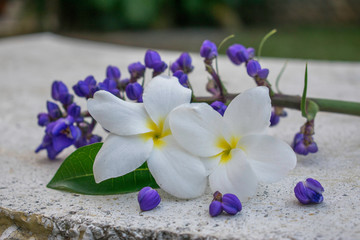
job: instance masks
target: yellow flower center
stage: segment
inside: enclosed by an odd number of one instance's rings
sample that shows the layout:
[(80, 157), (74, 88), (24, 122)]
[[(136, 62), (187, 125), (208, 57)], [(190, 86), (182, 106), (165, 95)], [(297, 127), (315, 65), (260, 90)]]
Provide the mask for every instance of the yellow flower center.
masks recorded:
[(221, 164), (225, 164), (231, 160), (232, 156), (231, 151), (237, 147), (237, 144), (240, 139), (239, 137), (232, 136), (229, 143), (227, 140), (226, 142), (225, 138), (221, 137), (218, 140), (216, 144), (216, 146), (222, 149), (224, 150), (216, 156), (221, 156), (220, 163)]
[(146, 122), (146, 125), (151, 131), (147, 133), (142, 134), (142, 136), (146, 141), (150, 139), (153, 139), (154, 145), (154, 147), (160, 148), (164, 146), (165, 144), (165, 140), (164, 142), (163, 138), (171, 134), (171, 132), (170, 128), (168, 128), (164, 130), (164, 124), (165, 120), (164, 119), (160, 119), (159, 123), (157, 126), (149, 117)]

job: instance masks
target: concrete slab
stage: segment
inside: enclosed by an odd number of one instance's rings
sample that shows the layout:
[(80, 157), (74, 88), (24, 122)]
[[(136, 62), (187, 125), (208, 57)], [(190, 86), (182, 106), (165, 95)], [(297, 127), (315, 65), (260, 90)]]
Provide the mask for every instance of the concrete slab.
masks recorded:
[[(62, 153), (57, 161), (47, 161), (45, 153), (35, 154), (34, 150), (42, 139), (43, 129), (37, 126), (36, 119), (37, 112), (45, 111), (45, 101), (50, 98), (50, 87), (53, 80), (62, 80), (71, 86), (91, 73), (99, 81), (103, 80), (106, 66), (110, 64), (119, 66), (123, 75), (127, 75), (126, 69), (129, 63), (143, 60), (145, 49), (102, 44), (65, 38), (50, 34), (37, 34), (0, 40), (0, 113), (0, 239), (138, 239), (149, 238), (166, 239), (173, 238), (196, 239), (360, 239), (360, 213), (358, 209), (360, 192), (360, 119), (356, 117), (321, 112), (316, 119), (316, 133), (315, 138), (320, 150), (316, 155), (298, 156), (298, 166), (283, 180), (274, 184), (261, 185), (255, 197), (243, 204), (243, 211), (234, 217), (223, 215), (212, 219), (208, 213), (208, 206), (212, 199), (210, 190), (200, 198), (192, 200), (178, 200), (161, 191), (162, 202), (155, 210), (141, 213), (136, 200), (136, 193), (110, 196), (87, 196), (52, 190), (45, 187), (67, 155), (75, 149), (69, 149)], [(347, 100), (360, 101), (360, 63), (313, 61), (309, 60), (309, 96)], [(325, 187), (324, 202), (318, 205), (303, 206), (298, 203), (293, 194), (294, 184), (308, 177), (317, 178)], [(219, 68), (226, 85), (234, 92), (253, 87), (254, 83), (246, 76), (244, 69), (234, 66), (224, 57), (219, 58)], [(302, 91), (305, 61), (290, 59), (280, 86), (283, 92), (299, 95)], [(270, 129), (270, 133), (289, 143), (304, 121), (299, 111), (289, 110), (288, 115), (276, 128)], [(198, 96), (206, 94), (204, 87), (207, 77), (198, 53), (192, 53), (196, 70), (190, 76)], [(274, 79), (286, 59), (262, 59), (262, 65), (270, 69), (270, 79)], [(159, 51), (166, 62), (173, 61), (181, 54), (177, 52)], [(99, 134), (105, 134), (99, 129)]]

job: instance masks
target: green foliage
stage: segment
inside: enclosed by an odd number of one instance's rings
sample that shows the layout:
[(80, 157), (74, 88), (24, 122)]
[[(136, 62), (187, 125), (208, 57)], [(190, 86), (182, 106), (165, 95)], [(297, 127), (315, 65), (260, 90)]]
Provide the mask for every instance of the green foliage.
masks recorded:
[(144, 164), (134, 171), (123, 176), (106, 180), (98, 184), (95, 181), (92, 168), (96, 156), (102, 145), (102, 143), (96, 143), (94, 144), (82, 147), (73, 152), (62, 164), (52, 179), (47, 186), (49, 188), (90, 195), (104, 195), (124, 193), (134, 192), (138, 191), (144, 187), (149, 186), (153, 188), (159, 188), (148, 169), (146, 162)]
[(305, 74), (304, 87), (301, 102), (301, 108), (302, 116), (306, 118), (309, 121), (313, 120), (319, 110), (319, 106), (314, 101), (308, 100), (307, 99), (307, 90), (308, 76), (307, 65), (306, 63)]

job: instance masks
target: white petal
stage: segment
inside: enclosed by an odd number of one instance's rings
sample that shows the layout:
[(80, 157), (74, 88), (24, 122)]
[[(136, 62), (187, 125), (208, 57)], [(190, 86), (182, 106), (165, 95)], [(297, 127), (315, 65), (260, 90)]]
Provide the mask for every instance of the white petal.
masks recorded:
[(249, 135), (244, 137), (239, 141), (238, 146), (242, 147), (246, 153), (249, 163), (260, 181), (268, 182), (272, 182), (277, 181), (288, 174), (288, 172), (296, 166), (296, 156), (294, 152), (290, 146), (284, 142), (271, 136), (258, 134), (260, 135)]
[(213, 192), (219, 191), (223, 194), (230, 193), (234, 194), (242, 201), (247, 201), (248, 197), (253, 196), (256, 192), (258, 182), (256, 176), (248, 162), (247, 162), (245, 154), (239, 149), (235, 149), (231, 151), (232, 159), (228, 162), (224, 164), (220, 164), (215, 170), (209, 177), (210, 186)]
[(169, 112), (178, 106), (184, 103), (189, 103), (191, 99), (191, 90), (182, 86), (181, 85), (176, 77), (158, 76), (153, 79), (150, 82), (146, 87), (144, 91), (143, 98), (144, 105), (148, 113), (153, 121), (158, 125), (160, 121), (164, 121)]
[(250, 133), (263, 133), (270, 123), (271, 109), (271, 102), (268, 91), (267, 87), (257, 87), (245, 91), (233, 99), (226, 110), (224, 115), (224, 119), (229, 126), (236, 135), (244, 136)]
[(165, 191), (174, 196), (181, 198), (192, 198), (200, 196), (204, 191), (207, 184), (207, 180), (205, 168), (199, 159), (180, 148), (171, 135), (162, 139), (165, 141), (165, 145), (159, 148), (154, 148), (148, 161), (148, 166), (158, 185)]
[(103, 145), (97, 155), (94, 162), (93, 169), (95, 180), (98, 183), (104, 180), (111, 178), (122, 176), (134, 170), (142, 165), (147, 159), (150, 155), (153, 145), (153, 141), (151, 140), (146, 141), (138, 135), (134, 136), (121, 136), (110, 134), (106, 139)]
[(169, 122), (172, 133), (177, 142), (188, 151), (194, 155), (202, 157), (208, 157), (216, 155), (223, 151), (218, 145), (219, 140), (222, 136), (223, 120), (220, 114), (215, 111), (208, 104), (202, 103), (197, 104), (185, 104), (172, 111), (169, 115)]
[(126, 102), (118, 98), (112, 94), (106, 91), (99, 91), (94, 94), (94, 98), (87, 101), (87, 105), (89, 113), (99, 122), (102, 127), (109, 131), (118, 135), (131, 135), (148, 132), (150, 131), (147, 125), (147, 121), (149, 117), (146, 112), (143, 104), (140, 103)]

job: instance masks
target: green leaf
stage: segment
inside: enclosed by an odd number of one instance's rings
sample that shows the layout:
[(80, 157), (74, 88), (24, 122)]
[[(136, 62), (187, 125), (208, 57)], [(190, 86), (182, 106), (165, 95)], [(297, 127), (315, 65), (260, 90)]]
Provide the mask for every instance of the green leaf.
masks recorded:
[(307, 71), (307, 64), (306, 62), (305, 75), (304, 82), (304, 86), (301, 102), (301, 108), (302, 116), (306, 118), (307, 118), (306, 103), (307, 87), (308, 74)]
[(278, 93), (282, 94), (282, 93), (279, 88), (279, 82), (282, 75), (285, 70), (285, 69), (287, 65), (288, 61), (285, 61), (285, 62), (278, 75), (275, 82), (275, 86)]
[(92, 169), (95, 158), (103, 143), (96, 143), (82, 147), (73, 152), (62, 164), (52, 179), (47, 186), (49, 188), (71, 192), (92, 195), (103, 195), (125, 193), (134, 192), (138, 191), (144, 187), (149, 186), (153, 188), (159, 188), (151, 174), (145, 162), (144, 164), (134, 171), (123, 176), (106, 180), (98, 184), (95, 181)]
[(218, 50), (219, 52), (224, 43), (228, 41), (230, 39), (236, 37), (234, 36), (236, 35), (232, 34), (226, 37), (226, 38), (222, 40), (220, 44), (219, 45)]
[(268, 34), (267, 33), (261, 41), (259, 46), (258, 55), (258, 60), (260, 61), (261, 54), (263, 46), (263, 45), (266, 41), (266, 40), (277, 32), (277, 31), (278, 30), (275, 29), (271, 30)]

